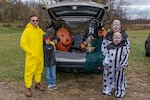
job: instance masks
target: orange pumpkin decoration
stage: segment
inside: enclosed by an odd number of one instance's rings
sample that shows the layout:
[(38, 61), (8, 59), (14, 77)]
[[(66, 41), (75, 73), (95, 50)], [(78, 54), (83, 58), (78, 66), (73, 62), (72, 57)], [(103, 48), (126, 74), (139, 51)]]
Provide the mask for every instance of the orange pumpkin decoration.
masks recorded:
[(98, 37), (105, 37), (107, 32), (104, 28), (100, 29), (98, 31)]
[(68, 30), (64, 28), (62, 28), (58, 29), (58, 31), (56, 33), (56, 38), (57, 36), (60, 40), (56, 45), (56, 49), (59, 50), (64, 51), (68, 51), (72, 44), (72, 38), (69, 31)]

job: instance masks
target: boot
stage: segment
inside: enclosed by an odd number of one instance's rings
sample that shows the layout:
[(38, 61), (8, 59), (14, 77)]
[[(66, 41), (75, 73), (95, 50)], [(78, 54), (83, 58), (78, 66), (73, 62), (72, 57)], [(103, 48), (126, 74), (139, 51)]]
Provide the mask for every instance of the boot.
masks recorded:
[(26, 88), (26, 95), (27, 97), (31, 97), (32, 96), (31, 89), (30, 88)]
[(45, 89), (40, 83), (36, 83), (35, 86), (35, 88), (41, 91), (45, 91)]

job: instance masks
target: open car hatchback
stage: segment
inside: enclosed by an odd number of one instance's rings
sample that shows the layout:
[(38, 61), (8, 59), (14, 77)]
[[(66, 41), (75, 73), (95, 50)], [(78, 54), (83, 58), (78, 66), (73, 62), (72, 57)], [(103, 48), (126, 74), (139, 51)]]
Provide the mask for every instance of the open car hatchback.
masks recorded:
[[(74, 1), (70, 1), (66, 0), (68, 1), (56, 2), (56, 3), (44, 6), (44, 10), (45, 8), (47, 10), (50, 17), (51, 21), (47, 27), (47, 33), (48, 33), (52, 35), (58, 39), (59, 37), (59, 41), (56, 45), (56, 53), (57, 69), (58, 71), (85, 72), (101, 72), (102, 70), (102, 64), (103, 57), (100, 50), (96, 54), (92, 55), (94, 51), (90, 53), (90, 52), (86, 50), (87, 39), (91, 36), (95, 38), (98, 38), (98, 30), (103, 28), (102, 27), (102, 20), (105, 13), (105, 8), (106, 10), (107, 6), (102, 4), (90, 1), (81, 1), (76, 0)], [(85, 70), (84, 67), (90, 63), (86, 63), (90, 60), (88, 59), (93, 59), (92, 57), (99, 60), (99, 66), (97, 62), (97, 61), (91, 66), (96, 66), (95, 71), (93, 71), (90, 67)], [(101, 46), (99, 45), (95, 45), (94, 48)], [(99, 42), (101, 42), (103, 37), (99, 37), (101, 38)], [(98, 55), (100, 56), (100, 59), (98, 59)], [(51, 34), (52, 30), (54, 34)], [(100, 69), (96, 68), (100, 66)], [(92, 54), (91, 56), (89, 55)]]

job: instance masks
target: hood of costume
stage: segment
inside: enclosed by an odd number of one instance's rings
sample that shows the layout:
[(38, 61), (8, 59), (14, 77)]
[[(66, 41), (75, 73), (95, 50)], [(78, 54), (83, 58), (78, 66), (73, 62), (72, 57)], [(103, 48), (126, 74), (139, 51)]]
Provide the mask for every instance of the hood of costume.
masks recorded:
[(32, 54), (33, 52), (36, 56), (40, 55), (43, 55), (43, 47), (42, 49), (43, 45), (43, 35), (44, 33), (41, 28), (37, 27), (37, 28), (32, 25), (33, 24), (28, 23), (26, 26), (26, 27), (22, 34), (21, 38), (20, 45), (24, 51), (28, 54)]
[[(108, 41), (113, 41), (113, 37), (112, 39), (114, 33), (115, 32), (111, 31), (106, 34), (105, 39), (110, 40)], [(121, 32), (120, 32), (122, 36), (122, 39), (125, 40), (129, 37), (128, 36), (126, 32), (124, 31), (126, 30), (121, 30)]]

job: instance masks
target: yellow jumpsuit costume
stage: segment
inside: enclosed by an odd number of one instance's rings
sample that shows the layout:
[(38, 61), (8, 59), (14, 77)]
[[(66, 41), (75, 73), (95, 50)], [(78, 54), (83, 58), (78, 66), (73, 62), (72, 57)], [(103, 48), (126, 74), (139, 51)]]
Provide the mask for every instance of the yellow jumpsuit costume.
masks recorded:
[(30, 88), (32, 86), (32, 82), (33, 76), (36, 83), (42, 82), (41, 81), (41, 77), (43, 70), (44, 65), (43, 50), (43, 37), (44, 31), (41, 31), (43, 30), (38, 27), (36, 29), (32, 24), (28, 23), (26, 26), (25, 30), (23, 32), (21, 37), (20, 44), (21, 48), (25, 51), (26, 55), (25, 66), (25, 71), (24, 76), (25, 84), (26, 88)]

